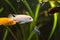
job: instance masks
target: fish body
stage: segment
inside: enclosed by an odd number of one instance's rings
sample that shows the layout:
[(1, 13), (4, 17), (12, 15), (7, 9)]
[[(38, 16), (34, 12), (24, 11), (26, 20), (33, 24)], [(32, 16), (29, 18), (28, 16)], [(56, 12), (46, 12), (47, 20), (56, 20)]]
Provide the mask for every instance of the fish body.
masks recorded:
[(16, 21), (15, 21), (10, 18), (0, 18), (0, 25), (5, 25), (3, 26), (10, 25), (15, 25), (16, 23)]
[(22, 24), (30, 22), (34, 21), (33, 20), (33, 18), (31, 16), (27, 15), (13, 15), (15, 16), (14, 18), (11, 14), (10, 18), (16, 21), (17, 23)]

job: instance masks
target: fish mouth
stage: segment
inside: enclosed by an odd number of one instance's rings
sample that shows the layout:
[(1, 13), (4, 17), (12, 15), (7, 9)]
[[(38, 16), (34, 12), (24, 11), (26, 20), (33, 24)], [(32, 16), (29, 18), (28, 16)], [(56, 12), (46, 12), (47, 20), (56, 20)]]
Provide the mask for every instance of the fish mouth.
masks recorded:
[(33, 20), (34, 19), (31, 19), (31, 23)]
[(31, 21), (32, 23), (33, 19), (31, 16)]

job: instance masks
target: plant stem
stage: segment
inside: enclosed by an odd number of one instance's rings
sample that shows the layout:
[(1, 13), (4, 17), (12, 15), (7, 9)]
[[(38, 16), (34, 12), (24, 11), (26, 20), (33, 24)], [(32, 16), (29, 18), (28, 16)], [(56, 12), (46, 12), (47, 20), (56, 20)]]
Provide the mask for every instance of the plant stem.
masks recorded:
[(30, 17), (31, 15), (34, 19), (34, 17), (33, 13), (27, 1), (26, 0), (22, 0), (22, 1), (28, 9), (29, 13), (30, 11)]
[(30, 28), (30, 32), (31, 32), (33, 28), (36, 23), (38, 16), (39, 11), (40, 7), (40, 4), (38, 3), (36, 8), (35, 15), (33, 23), (32, 22)]
[(21, 30), (24, 40), (26, 40), (26, 37), (22, 27), (21, 28), (20, 26)]
[(4, 9), (3, 6), (0, 10), (0, 14)]
[(37, 21), (37, 18), (39, 13), (40, 7), (40, 3), (38, 3), (36, 9), (35, 16), (34, 20)]
[(55, 14), (54, 15), (54, 19), (53, 28), (52, 29), (49, 37), (48, 40), (50, 40), (56, 28), (57, 20), (57, 16), (59, 15)]
[(6, 40), (6, 38), (8, 34), (8, 31), (7, 28), (4, 34), (3, 40)]
[[(40, 4), (38, 2), (36, 9), (35, 15), (33, 23), (31, 23), (30, 29), (30, 33), (34, 27), (34, 26), (36, 23), (39, 11), (40, 7)], [(36, 37), (38, 40), (37, 36)]]
[(11, 33), (15, 40), (17, 40), (16, 36), (14, 34), (10, 28), (8, 26), (7, 28), (10, 33)]
[(3, 40), (6, 40), (7, 34), (8, 36), (8, 31), (11, 33), (15, 40), (17, 40), (16, 36), (15, 36), (9, 27), (6, 27), (6, 30), (4, 34)]
[[(34, 29), (30, 34), (27, 40), (31, 40), (32, 36), (35, 34), (34, 31)], [(37, 28), (39, 28), (43, 25), (41, 25)]]
[[(57, 20), (57, 15), (58, 17), (57, 13), (54, 13), (54, 19), (53, 28), (52, 29), (49, 37), (48, 40), (50, 40), (56, 28)], [(51, 7), (54, 7), (55, 6), (54, 1), (50, 1)]]

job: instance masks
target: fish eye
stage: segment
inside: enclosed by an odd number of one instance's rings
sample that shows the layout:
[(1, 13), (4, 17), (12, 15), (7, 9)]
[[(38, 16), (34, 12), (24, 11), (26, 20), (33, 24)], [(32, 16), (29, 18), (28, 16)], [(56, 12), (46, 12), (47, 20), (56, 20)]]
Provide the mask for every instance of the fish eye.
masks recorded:
[(31, 20), (31, 18), (28, 19)]

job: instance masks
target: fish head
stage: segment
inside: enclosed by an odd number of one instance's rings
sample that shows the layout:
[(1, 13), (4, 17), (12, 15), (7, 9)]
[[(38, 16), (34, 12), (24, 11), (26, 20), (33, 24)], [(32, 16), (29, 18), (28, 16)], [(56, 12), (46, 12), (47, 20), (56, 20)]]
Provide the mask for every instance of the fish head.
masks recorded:
[(23, 16), (19, 22), (19, 24), (23, 24), (26, 23), (34, 21), (32, 20), (34, 19), (30, 16), (26, 15), (27, 16)]

